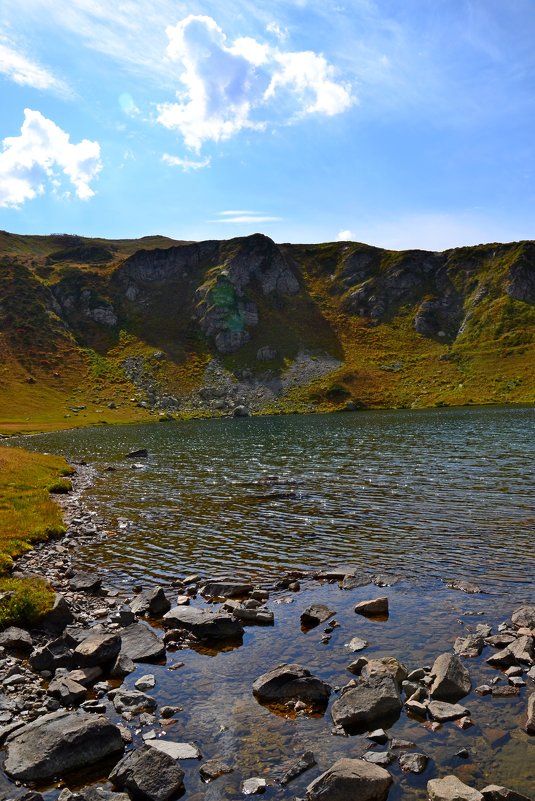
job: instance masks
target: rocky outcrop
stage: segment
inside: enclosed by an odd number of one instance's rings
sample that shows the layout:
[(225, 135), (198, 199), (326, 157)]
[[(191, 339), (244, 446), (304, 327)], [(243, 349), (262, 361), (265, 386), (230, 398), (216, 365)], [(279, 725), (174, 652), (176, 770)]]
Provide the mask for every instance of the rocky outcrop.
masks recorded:
[(112, 755), (120, 753), (124, 746), (119, 729), (103, 716), (78, 712), (59, 711), (40, 717), (35, 721), (20, 728), (7, 738), (6, 750), (7, 754), (4, 767), (9, 776), (16, 780), (39, 783), (100, 762)]
[(393, 780), (389, 772), (381, 767), (360, 759), (341, 758), (309, 785), (306, 790), (306, 801), (385, 801)]

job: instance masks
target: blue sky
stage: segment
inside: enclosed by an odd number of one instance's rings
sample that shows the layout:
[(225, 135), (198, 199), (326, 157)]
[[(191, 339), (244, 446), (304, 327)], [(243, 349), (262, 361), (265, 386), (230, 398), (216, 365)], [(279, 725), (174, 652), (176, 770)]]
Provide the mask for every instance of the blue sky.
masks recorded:
[(261, 231), (280, 242), (312, 242), (352, 239), (391, 248), (421, 247), (437, 250), (465, 244), (535, 238), (535, 0), (266, 0), (259, 9), (244, 0), (193, 2), (161, 0), (3, 0), (0, 35), (0, 228), (21, 233), (67, 232), (91, 236), (134, 237), (158, 233), (181, 239), (227, 238)]

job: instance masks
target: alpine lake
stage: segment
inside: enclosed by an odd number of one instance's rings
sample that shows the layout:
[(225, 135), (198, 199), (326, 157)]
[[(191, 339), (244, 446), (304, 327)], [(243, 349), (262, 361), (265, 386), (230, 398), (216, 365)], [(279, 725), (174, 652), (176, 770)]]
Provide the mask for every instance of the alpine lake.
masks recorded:
[[(267, 607), (275, 613), (274, 626), (246, 626), (242, 646), (219, 649), (202, 646), (168, 652), (166, 664), (141, 665), (124, 680), (128, 688), (144, 673), (154, 673), (157, 703), (183, 707), (170, 726), (138, 726), (136, 744), (150, 730), (168, 739), (196, 743), (205, 759), (219, 757), (235, 769), (207, 785), (200, 780), (198, 760), (183, 761), (187, 801), (240, 799), (242, 780), (255, 776), (267, 779), (266, 800), (303, 798), (309, 782), (339, 758), (387, 749), (368, 740), (366, 735), (335, 736), (329, 712), (336, 690), (324, 715), (313, 716), (261, 706), (251, 694), (257, 676), (284, 662), (301, 664), (336, 689), (354, 678), (346, 666), (357, 657), (346, 646), (355, 635), (370, 643), (359, 657), (395, 656), (411, 670), (429, 664), (482, 622), (491, 626), (493, 635), (519, 605), (535, 602), (535, 409), (530, 407), (406, 410), (317, 415), (212, 419), (74, 430), (11, 440), (27, 448), (61, 454), (74, 464), (85, 460), (94, 470), (94, 479), (81, 500), (109, 534), (76, 549), (76, 567), (101, 574), (106, 586), (131, 599), (133, 585), (162, 586), (173, 601), (175, 580), (194, 573), (204, 578), (246, 579), (271, 590)], [(529, 796), (535, 795), (535, 739), (523, 730), (528, 696), (535, 684), (529, 677), (517, 696), (476, 695), (474, 688), (498, 677), (500, 686), (507, 686), (507, 677), (484, 661), (494, 650), (487, 646), (479, 657), (464, 660), (472, 679), (472, 692), (462, 700), (474, 724), (464, 729), (450, 721), (435, 729), (404, 710), (387, 734), (410, 741), (431, 759), (423, 774), (402, 773), (397, 759), (387, 766), (394, 778), (388, 801), (424, 800), (427, 780), (452, 773), (476, 788), (498, 783)], [(370, 575), (370, 584), (348, 590), (312, 577), (315, 572), (342, 565)], [(301, 612), (312, 603), (325, 603), (334, 610), (338, 626), (325, 638), (325, 623), (306, 631), (299, 625)], [(355, 603), (380, 595), (389, 597), (389, 616), (374, 620), (354, 613)], [(306, 751), (313, 751), (317, 765), (284, 787), (276, 779)], [(303, 571), (298, 592), (272, 588), (290, 571)], [(451, 587), (456, 581), (478, 586), (480, 592), (465, 592)], [(132, 461), (125, 454), (146, 447), (149, 456)], [(50, 787), (44, 797), (55, 800), (60, 790)], [(206, 607), (199, 596), (191, 603)]]

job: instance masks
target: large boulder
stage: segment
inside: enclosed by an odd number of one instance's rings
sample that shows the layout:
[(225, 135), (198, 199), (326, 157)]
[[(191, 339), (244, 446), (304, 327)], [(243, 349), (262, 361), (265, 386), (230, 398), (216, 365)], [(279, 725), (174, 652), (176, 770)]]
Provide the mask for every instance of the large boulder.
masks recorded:
[(458, 657), (450, 653), (443, 653), (435, 661), (432, 670), (432, 675), (434, 675), (434, 680), (430, 690), (430, 696), (436, 700), (451, 701), (455, 701), (465, 696), (470, 692), (471, 686), (471, 682), (469, 673)]
[(161, 587), (156, 587), (140, 593), (131, 601), (130, 605), (131, 611), (138, 615), (147, 615), (156, 617), (162, 615), (168, 611), (171, 607), (170, 603)]
[(289, 701), (300, 701), (318, 707), (326, 706), (331, 692), (331, 687), (320, 679), (313, 676), (308, 669), (296, 664), (282, 664), (257, 678), (253, 684), (253, 693), (260, 702), (270, 704), (285, 703)]
[(513, 612), (511, 619), (514, 625), (520, 628), (524, 628), (535, 629), (535, 605), (525, 605), (518, 608)]
[(41, 717), (17, 730), (7, 738), (6, 750), (7, 754), (4, 766), (5, 771), (13, 778), (25, 782), (42, 782), (98, 763), (110, 756), (122, 752), (124, 745), (119, 728), (103, 716), (93, 714), (61, 710)]
[(331, 767), (312, 782), (306, 789), (306, 801), (383, 801), (387, 798), (392, 779), (390, 773), (381, 767), (360, 759), (343, 758), (334, 763)]
[(157, 662), (165, 657), (165, 645), (148, 625), (142, 622), (137, 622), (128, 626), (121, 630), (121, 655), (127, 657), (134, 662)]
[(74, 655), (77, 664), (81, 667), (94, 667), (108, 664), (114, 661), (118, 655), (121, 649), (121, 638), (118, 634), (112, 633), (99, 633), (90, 635), (86, 638), (75, 648)]
[(484, 801), (483, 794), (460, 781), (455, 775), (449, 775), (441, 779), (434, 779), (429, 781), (427, 785), (427, 793), (429, 801)]
[(360, 680), (357, 685), (346, 690), (342, 694), (333, 704), (331, 712), (334, 723), (350, 731), (361, 731), (367, 729), (375, 728), (377, 724), (385, 724), (392, 722), (398, 718), (402, 708), (402, 703), (397, 685), (392, 676), (381, 676), (364, 680)]
[(230, 640), (241, 639), (243, 635), (243, 627), (240, 621), (234, 619), (231, 615), (223, 613), (216, 613), (195, 607), (176, 606), (164, 615), (164, 622), (167, 627), (187, 630), (201, 640)]
[(109, 777), (113, 785), (121, 789), (125, 789), (134, 797), (144, 801), (167, 801), (177, 793), (183, 785), (184, 773), (177, 764), (176, 760), (167, 754), (149, 746), (145, 745), (140, 748), (127, 754), (115, 767)]

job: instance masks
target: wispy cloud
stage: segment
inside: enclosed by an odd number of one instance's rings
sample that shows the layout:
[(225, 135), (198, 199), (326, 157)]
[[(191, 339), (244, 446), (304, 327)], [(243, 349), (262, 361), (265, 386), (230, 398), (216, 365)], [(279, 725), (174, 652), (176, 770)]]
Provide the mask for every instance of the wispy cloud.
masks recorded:
[(265, 223), (274, 222), (278, 222), (282, 220), (282, 217), (268, 215), (261, 212), (247, 211), (234, 211), (228, 210), (217, 213), (217, 218), (209, 220), (210, 223), (239, 224)]
[(28, 86), (40, 90), (52, 91), (58, 94), (65, 95), (72, 94), (69, 86), (45, 67), (33, 60), (12, 42), (0, 33), (0, 73), (19, 85)]
[(87, 200), (95, 194), (89, 185), (101, 169), (99, 142), (91, 141), (86, 139), (77, 144), (71, 144), (69, 135), (53, 122), (37, 111), (25, 109), (20, 135), (6, 138), (2, 142), (3, 150), (0, 154), (0, 207), (11, 207), (18, 208), (25, 202), (45, 193), (45, 187), (48, 182), (54, 193), (58, 193), (62, 185), (62, 176), (66, 178), (74, 188), (76, 196), (82, 200)]
[(170, 166), (179, 167), (185, 172), (193, 171), (205, 168), (210, 166), (211, 160), (209, 156), (201, 160), (186, 159), (165, 153), (162, 157), (163, 162)]

